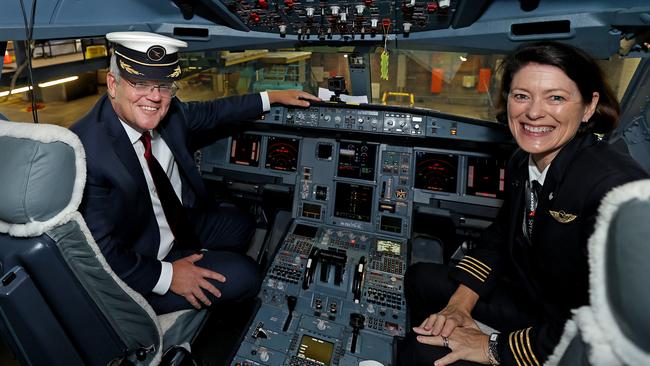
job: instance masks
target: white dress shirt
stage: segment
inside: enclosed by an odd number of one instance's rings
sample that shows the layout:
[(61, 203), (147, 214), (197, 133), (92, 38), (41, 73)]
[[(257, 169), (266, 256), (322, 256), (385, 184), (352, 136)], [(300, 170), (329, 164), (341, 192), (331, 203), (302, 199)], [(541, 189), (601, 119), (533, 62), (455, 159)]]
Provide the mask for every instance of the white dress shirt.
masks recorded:
[(547, 165), (541, 173), (539, 170), (531, 155), (529, 155), (528, 163), (529, 173), (529, 183), (533, 184), (532, 181), (538, 181), (541, 186), (543, 186), (548, 171), (551, 164)]

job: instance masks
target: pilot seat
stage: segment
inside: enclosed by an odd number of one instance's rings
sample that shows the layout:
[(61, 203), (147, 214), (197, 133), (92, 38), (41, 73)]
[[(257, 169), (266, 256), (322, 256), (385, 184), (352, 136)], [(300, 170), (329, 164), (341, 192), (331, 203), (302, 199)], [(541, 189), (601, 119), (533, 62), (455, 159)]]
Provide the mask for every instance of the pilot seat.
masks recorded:
[(85, 153), (77, 135), (59, 126), (9, 122), (0, 120), (0, 323), (0, 334), (19, 362), (25, 365), (155, 365), (162, 363), (177, 364), (183, 359), (187, 360), (191, 344), (207, 319), (207, 310), (186, 310), (157, 316), (144, 298), (121, 281), (107, 264), (77, 208), (81, 202), (86, 178)]

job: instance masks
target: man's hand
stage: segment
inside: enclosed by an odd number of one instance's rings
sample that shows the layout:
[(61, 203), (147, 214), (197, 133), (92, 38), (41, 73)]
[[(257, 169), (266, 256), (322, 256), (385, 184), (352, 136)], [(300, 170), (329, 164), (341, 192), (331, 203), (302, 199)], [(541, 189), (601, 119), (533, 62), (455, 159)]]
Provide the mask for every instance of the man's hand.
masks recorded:
[[(465, 360), (485, 364), (489, 364), (488, 348), (489, 336), (481, 332), (474, 322), (474, 326), (466, 327), (456, 327), (453, 332), (448, 338), (448, 346), (452, 351), (434, 362), (434, 366), (445, 366), (453, 363), (459, 360)], [(431, 336), (419, 335), (417, 338), (418, 342), (436, 346), (444, 346), (444, 341), (442, 336)]]
[(423, 321), (419, 327), (412, 328), (418, 334), (423, 335), (440, 336), (449, 337), (456, 327), (476, 327), (476, 323), (470, 315), (478, 299), (478, 294), (464, 285), (460, 285), (458, 289), (450, 299), (446, 307), (439, 312), (431, 315)]
[(303, 91), (297, 90), (270, 90), (267, 91), (269, 98), (270, 104), (279, 103), (286, 105), (292, 105), (296, 106), (309, 107), (309, 100), (316, 101), (321, 101), (321, 99), (309, 93)]
[(208, 281), (209, 278), (221, 282), (225, 282), (226, 278), (221, 274), (195, 265), (196, 262), (203, 258), (203, 254), (195, 254), (177, 260), (172, 263), (173, 273), (170, 289), (173, 292), (183, 297), (197, 309), (201, 309), (201, 302), (206, 306), (210, 306), (211, 302), (202, 290), (207, 290), (217, 298), (221, 296), (221, 292)]

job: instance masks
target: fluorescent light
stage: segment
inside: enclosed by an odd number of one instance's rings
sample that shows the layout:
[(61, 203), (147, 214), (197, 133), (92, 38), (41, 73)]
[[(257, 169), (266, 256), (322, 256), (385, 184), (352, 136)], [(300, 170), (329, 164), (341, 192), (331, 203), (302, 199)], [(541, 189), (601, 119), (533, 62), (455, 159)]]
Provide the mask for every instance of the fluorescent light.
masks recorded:
[(460, 60), (463, 62), (467, 61), (467, 57), (463, 56), (459, 56)]
[[(30, 86), (26, 86), (24, 87), (18, 88), (11, 90), (11, 94), (16, 94), (20, 93), (25, 92), (32, 89), (32, 87)], [(10, 92), (8, 91), (3, 91), (5, 92), (0, 92), (0, 97), (3, 97), (9, 95)]]
[(68, 77), (56, 80), (46, 82), (38, 84), (38, 86), (42, 88), (47, 87), (72, 81), (79, 79), (79, 77), (77, 76), (70, 76), (72, 77)]
[[(70, 76), (72, 77), (61, 78), (63, 79), (54, 80), (38, 84), (39, 87), (43, 88), (72, 81), (79, 79), (79, 76)], [(12, 90), (11, 94), (16, 94), (20, 93), (25, 92), (33, 88), (30, 86), (24, 86), (26, 87), (17, 88)], [(4, 97), (9, 95), (10, 93), (9, 91), (0, 91), (0, 97)]]

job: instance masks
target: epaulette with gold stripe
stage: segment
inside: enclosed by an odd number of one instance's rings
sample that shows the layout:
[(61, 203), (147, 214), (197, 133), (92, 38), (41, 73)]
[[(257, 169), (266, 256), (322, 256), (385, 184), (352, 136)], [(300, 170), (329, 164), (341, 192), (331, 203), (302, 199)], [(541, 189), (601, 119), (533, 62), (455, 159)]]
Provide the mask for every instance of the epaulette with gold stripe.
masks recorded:
[(485, 283), (485, 281), (492, 271), (491, 268), (481, 261), (469, 255), (465, 255), (456, 266), (457, 268), (465, 271), (480, 281)]
[(539, 362), (532, 349), (529, 335), (531, 327), (524, 329), (509, 333), (508, 341), (510, 349), (518, 366), (540, 366)]

